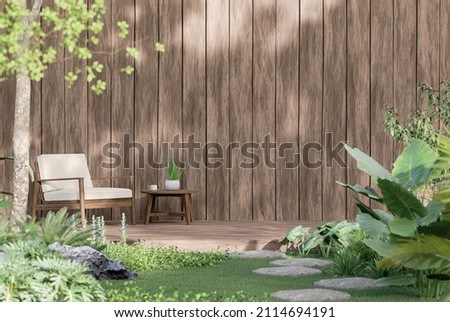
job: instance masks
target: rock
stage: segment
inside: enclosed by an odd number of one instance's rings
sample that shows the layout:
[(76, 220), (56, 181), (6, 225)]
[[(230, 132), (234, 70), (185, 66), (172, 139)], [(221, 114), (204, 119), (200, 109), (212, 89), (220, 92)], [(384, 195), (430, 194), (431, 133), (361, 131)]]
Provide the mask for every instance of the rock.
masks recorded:
[(61, 245), (57, 242), (56, 242), (48, 246), (50, 249), (58, 251), (63, 255), (71, 259), (79, 262), (86, 263), (89, 265), (92, 275), (101, 280), (110, 279), (124, 279), (137, 280), (137, 274), (128, 269), (119, 261), (115, 260), (111, 260), (104, 254), (88, 246), (76, 247)]
[(297, 259), (293, 259), (277, 260), (273, 261), (269, 264), (279, 266), (294, 266), (313, 267), (322, 267), (327, 266), (332, 264), (332, 262), (328, 260), (312, 258), (301, 258)]
[(316, 281), (313, 286), (332, 288), (345, 289), (366, 289), (376, 287), (374, 284), (376, 280), (368, 278), (355, 277), (353, 278), (345, 278), (327, 279)]
[(314, 302), (329, 301), (346, 300), (351, 298), (351, 295), (347, 293), (339, 291), (325, 289), (321, 289), (316, 289), (291, 290), (287, 291), (279, 291), (271, 294), (271, 297), (274, 299), (286, 301), (309, 301)]
[(0, 261), (3, 261), (7, 259), (7, 255), (5, 253), (1, 252), (0, 253)]
[(313, 268), (298, 266), (285, 266), (281, 267), (278, 267), (260, 268), (253, 271), (254, 273), (263, 275), (280, 276), (297, 276), (314, 275), (321, 274), (321, 271), (317, 269)]
[(266, 250), (254, 250), (250, 251), (246, 251), (236, 252), (230, 253), (230, 256), (236, 258), (257, 259), (263, 259), (282, 258), (286, 256), (283, 253), (279, 252), (272, 251)]

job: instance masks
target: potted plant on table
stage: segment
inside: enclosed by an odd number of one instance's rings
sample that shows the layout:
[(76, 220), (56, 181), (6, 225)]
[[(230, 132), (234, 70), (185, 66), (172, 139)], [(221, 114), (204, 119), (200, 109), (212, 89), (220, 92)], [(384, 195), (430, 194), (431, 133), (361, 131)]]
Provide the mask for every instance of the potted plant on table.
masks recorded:
[(180, 189), (180, 180), (182, 172), (183, 171), (179, 168), (178, 168), (174, 161), (173, 157), (169, 157), (167, 171), (167, 175), (165, 183), (165, 189), (170, 190), (176, 190)]

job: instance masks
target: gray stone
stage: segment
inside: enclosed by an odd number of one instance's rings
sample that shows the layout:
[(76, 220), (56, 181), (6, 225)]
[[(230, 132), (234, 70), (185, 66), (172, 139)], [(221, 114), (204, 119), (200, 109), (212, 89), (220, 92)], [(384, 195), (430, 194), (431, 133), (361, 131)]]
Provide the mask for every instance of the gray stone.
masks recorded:
[(251, 250), (253, 251), (248, 251), (234, 252), (230, 253), (230, 256), (236, 258), (257, 259), (263, 259), (282, 258), (286, 256), (283, 253), (279, 252), (272, 251), (266, 250)]
[(313, 267), (322, 267), (327, 266), (332, 264), (332, 262), (328, 260), (313, 258), (301, 258), (297, 259), (293, 259), (277, 260), (273, 261), (269, 264), (279, 266), (294, 266)]
[(286, 301), (309, 301), (314, 302), (329, 301), (346, 300), (351, 298), (351, 295), (347, 293), (339, 291), (323, 289), (316, 289), (291, 290), (287, 291), (279, 291), (271, 294), (271, 297), (274, 299)]
[(281, 266), (283, 267), (278, 267), (260, 268), (253, 271), (254, 273), (263, 275), (282, 276), (293, 276), (316, 275), (321, 273), (321, 271), (320, 270), (313, 268), (298, 266)]
[(0, 261), (3, 261), (7, 259), (7, 255), (5, 253), (1, 252), (0, 253)]
[(316, 281), (313, 286), (322, 287), (332, 288), (345, 289), (366, 289), (376, 287), (374, 284), (375, 280), (374, 279), (358, 277), (352, 278), (345, 278), (327, 279)]
[(124, 279), (137, 280), (137, 274), (127, 268), (119, 261), (115, 260), (111, 260), (104, 254), (88, 246), (76, 247), (61, 245), (57, 242), (49, 245), (49, 248), (57, 251), (63, 255), (71, 259), (79, 262), (86, 263), (89, 265), (92, 275), (98, 279), (102, 280), (107, 279)]

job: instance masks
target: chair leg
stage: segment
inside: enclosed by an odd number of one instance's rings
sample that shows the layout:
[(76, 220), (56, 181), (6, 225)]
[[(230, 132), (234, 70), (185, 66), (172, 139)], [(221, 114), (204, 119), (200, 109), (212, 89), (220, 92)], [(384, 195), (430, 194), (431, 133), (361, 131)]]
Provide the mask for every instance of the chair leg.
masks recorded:
[(36, 209), (38, 200), (39, 188), (39, 184), (35, 182), (35, 183), (33, 186), (33, 198), (31, 208), (32, 221), (34, 222), (36, 219)]
[(131, 206), (131, 221), (132, 225), (135, 225), (136, 224), (135, 209), (135, 203), (133, 198)]

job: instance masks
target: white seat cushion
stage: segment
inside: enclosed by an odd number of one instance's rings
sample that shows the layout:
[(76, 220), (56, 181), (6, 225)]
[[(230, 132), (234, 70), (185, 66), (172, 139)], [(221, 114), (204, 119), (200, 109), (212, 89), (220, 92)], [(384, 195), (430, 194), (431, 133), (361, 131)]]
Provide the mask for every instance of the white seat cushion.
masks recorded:
[[(132, 198), (132, 192), (130, 189), (122, 188), (85, 188), (85, 200), (111, 199)], [(78, 189), (63, 189), (59, 190), (51, 191), (44, 193), (44, 201), (75, 201), (79, 200), (79, 193)]]

